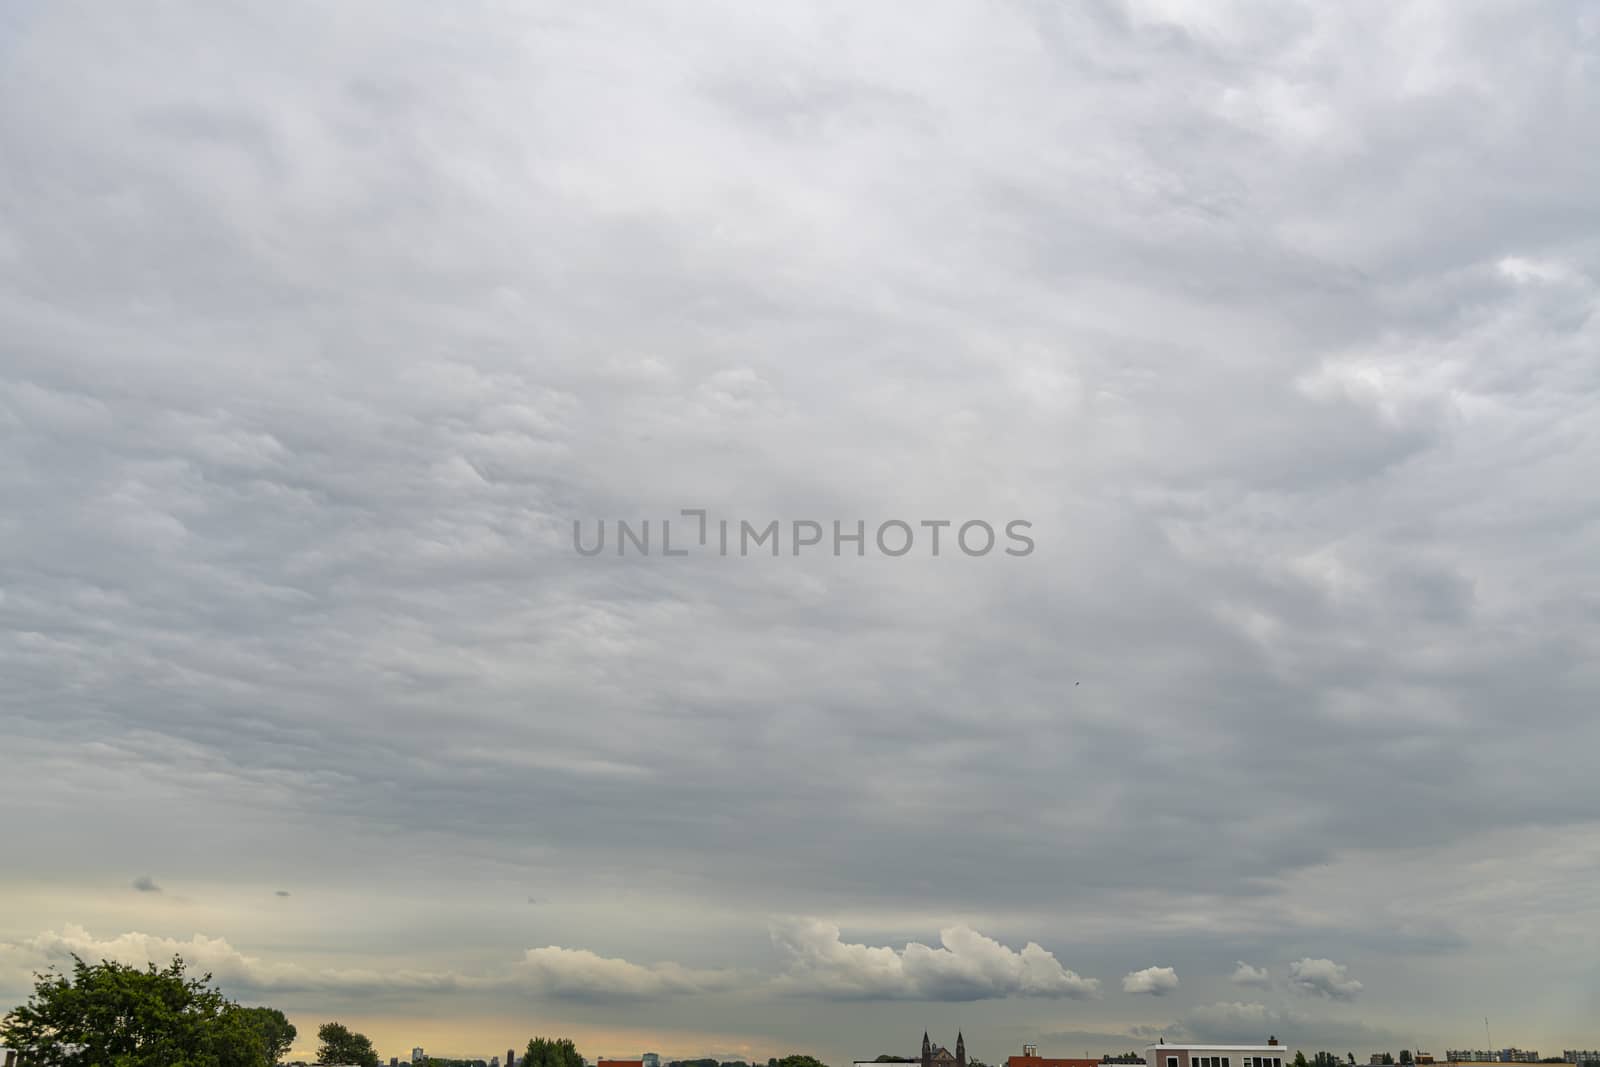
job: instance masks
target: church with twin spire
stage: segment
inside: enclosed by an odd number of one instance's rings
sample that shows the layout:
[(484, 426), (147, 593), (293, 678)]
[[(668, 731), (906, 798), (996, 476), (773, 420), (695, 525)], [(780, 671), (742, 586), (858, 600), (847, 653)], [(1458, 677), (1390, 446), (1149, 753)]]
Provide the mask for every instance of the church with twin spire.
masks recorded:
[(963, 1036), (959, 1031), (954, 1054), (945, 1047), (932, 1045), (928, 1034), (925, 1030), (922, 1042), (920, 1067), (966, 1067), (966, 1055)]

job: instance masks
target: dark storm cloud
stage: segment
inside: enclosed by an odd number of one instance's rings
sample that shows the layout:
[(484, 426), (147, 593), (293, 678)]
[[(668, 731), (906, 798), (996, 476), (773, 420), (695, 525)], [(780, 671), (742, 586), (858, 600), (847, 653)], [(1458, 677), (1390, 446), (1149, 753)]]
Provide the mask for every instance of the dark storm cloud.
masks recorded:
[[(1484, 933), (1482, 897), (1439, 887), (1427, 856), (1477, 863), (1467, 844), (1486, 836), (1514, 855), (1569, 855), (1600, 805), (1595, 779), (1596, 465), (1596, 16), (1578, 2), (1479, 6), (1244, 4), (1201, 9), (1131, 3), (891, 9), (574, 8), (526, 16), (389, 4), (334, 24), (314, 5), (148, 15), (38, 6), (12, 15), (0, 64), (0, 201), (0, 495), (0, 687), (8, 711), (4, 803), (54, 813), (13, 830), (63, 882), (158, 859), (165, 878), (264, 880), (291, 868), (330, 890), (413, 869), (473, 939), (500, 942), (466, 878), (648, 890), (692, 903), (694, 917), (628, 927), (586, 912), (562, 944), (633, 989), (673, 982), (606, 963), (704, 956), (704, 926), (745, 947), (690, 969), (768, 966), (770, 914), (850, 915), (844, 949), (923, 944), (964, 916), (1002, 947), (1033, 942), (1090, 978), (1079, 947), (1102, 954), (1105, 984), (1160, 959), (1184, 975), (1171, 1000), (1222, 995), (1241, 956), (1331, 1000), (1347, 981), (1312, 967), (1350, 943), (1408, 964)], [(572, 519), (658, 517), (692, 506), (734, 519), (1030, 519), (1039, 547), (1029, 558), (581, 559), (569, 548)], [(1575, 905), (1560, 881), (1517, 886), (1532, 933), (1558, 944)], [(593, 988), (584, 967), (549, 990)], [(965, 997), (966, 979), (918, 995)]]

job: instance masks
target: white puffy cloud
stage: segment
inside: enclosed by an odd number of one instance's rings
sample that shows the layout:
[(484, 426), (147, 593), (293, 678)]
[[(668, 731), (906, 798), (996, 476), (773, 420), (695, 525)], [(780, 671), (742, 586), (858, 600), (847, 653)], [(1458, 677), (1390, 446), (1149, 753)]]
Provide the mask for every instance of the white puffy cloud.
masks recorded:
[(706, 993), (728, 988), (738, 979), (734, 972), (722, 970), (694, 970), (669, 962), (645, 966), (619, 958), (607, 958), (588, 950), (548, 946), (527, 951), (520, 969), (535, 990), (546, 995), (566, 999), (596, 1001), (630, 1001), (655, 999), (673, 995)]
[(1304, 958), (1289, 965), (1289, 980), (1292, 987), (1301, 992), (1311, 995), (1343, 1000), (1353, 999), (1363, 988), (1362, 983), (1348, 976), (1346, 966), (1325, 958)]
[(1175, 991), (1179, 986), (1179, 980), (1174, 968), (1152, 966), (1125, 975), (1122, 984), (1124, 992), (1157, 996), (1163, 996)]
[(818, 919), (793, 919), (771, 924), (772, 941), (788, 959), (788, 972), (774, 984), (784, 991), (844, 999), (914, 999), (966, 1001), (1013, 996), (1029, 996), (1086, 999), (1097, 995), (1100, 983), (1063, 967), (1053, 954), (1031, 941), (1016, 951), (962, 924), (941, 929), (939, 948), (911, 941), (903, 950), (843, 942), (838, 925)]
[(1243, 961), (1237, 961), (1237, 966), (1230, 978), (1231, 982), (1238, 986), (1250, 988), (1268, 988), (1272, 983), (1267, 969), (1255, 967)]

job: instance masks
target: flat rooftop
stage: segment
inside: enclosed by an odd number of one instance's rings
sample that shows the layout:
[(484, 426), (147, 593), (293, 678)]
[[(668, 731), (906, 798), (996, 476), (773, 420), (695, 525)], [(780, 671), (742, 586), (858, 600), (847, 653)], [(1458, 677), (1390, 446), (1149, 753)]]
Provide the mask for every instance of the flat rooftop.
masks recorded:
[(1155, 1050), (1164, 1049), (1214, 1051), (1256, 1051), (1282, 1053), (1286, 1051), (1287, 1046), (1281, 1044), (1274, 1045), (1242, 1043), (1238, 1044), (1208, 1044), (1167, 1043), (1147, 1045), (1147, 1050)]

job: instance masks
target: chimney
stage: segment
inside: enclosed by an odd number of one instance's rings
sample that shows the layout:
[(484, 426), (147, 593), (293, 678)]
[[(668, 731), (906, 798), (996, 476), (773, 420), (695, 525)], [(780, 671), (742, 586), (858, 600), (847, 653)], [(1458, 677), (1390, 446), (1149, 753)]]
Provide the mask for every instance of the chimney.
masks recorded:
[(1276, 1036), (1269, 1036), (1267, 1044), (1270, 1046), (1278, 1046), (1279, 1042)]

